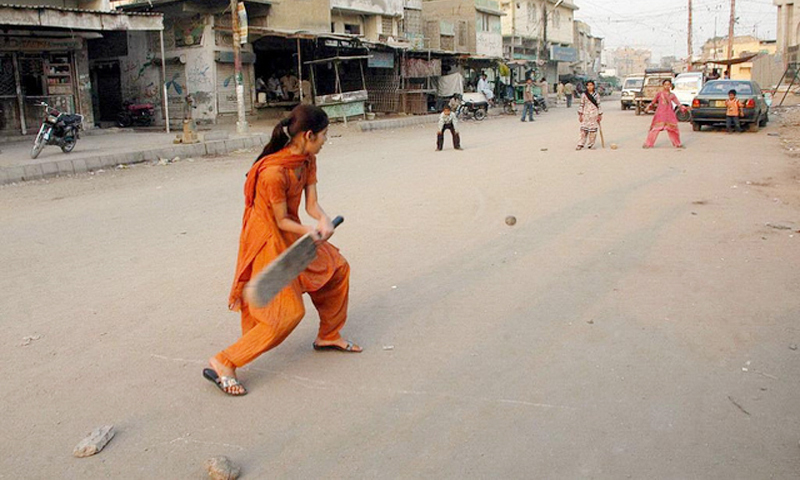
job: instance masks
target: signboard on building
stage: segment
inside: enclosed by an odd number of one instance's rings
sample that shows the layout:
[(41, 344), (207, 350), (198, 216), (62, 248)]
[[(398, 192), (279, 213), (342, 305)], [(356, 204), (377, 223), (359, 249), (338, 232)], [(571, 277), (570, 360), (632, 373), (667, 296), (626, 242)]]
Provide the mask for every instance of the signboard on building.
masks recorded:
[(376, 52), (372, 51), (374, 52), (370, 52), (370, 56), (368, 60), (368, 68), (394, 68), (394, 59), (395, 57), (393, 52)]
[(550, 46), (550, 59), (554, 61), (563, 62), (578, 62), (578, 53), (576, 49), (571, 47), (565, 47), (556, 45)]

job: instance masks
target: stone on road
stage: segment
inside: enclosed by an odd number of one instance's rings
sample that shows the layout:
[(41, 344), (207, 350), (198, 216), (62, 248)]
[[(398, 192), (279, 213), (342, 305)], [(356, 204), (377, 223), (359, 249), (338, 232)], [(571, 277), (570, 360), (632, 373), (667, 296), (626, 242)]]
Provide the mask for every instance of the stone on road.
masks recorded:
[(240, 468), (236, 465), (226, 456), (216, 456), (205, 461), (204, 466), (212, 480), (235, 480), (239, 478), (240, 474)]
[(94, 430), (77, 444), (73, 451), (73, 455), (79, 458), (88, 457), (96, 454), (103, 450), (103, 449), (114, 436), (116, 432), (113, 425), (108, 425), (99, 427)]

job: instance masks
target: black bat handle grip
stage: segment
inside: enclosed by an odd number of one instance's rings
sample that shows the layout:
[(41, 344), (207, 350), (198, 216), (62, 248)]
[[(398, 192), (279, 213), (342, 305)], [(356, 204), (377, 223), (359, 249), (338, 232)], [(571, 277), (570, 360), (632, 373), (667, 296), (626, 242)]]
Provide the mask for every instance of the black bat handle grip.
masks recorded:
[(336, 216), (332, 221), (332, 223), (334, 227), (335, 228), (342, 224), (344, 220), (345, 219), (341, 216)]

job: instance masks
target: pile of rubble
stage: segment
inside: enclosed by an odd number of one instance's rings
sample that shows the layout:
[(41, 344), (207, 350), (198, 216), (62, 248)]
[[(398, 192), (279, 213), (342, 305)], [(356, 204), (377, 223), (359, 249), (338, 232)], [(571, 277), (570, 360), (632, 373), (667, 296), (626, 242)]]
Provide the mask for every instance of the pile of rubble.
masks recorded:
[(782, 144), (787, 154), (793, 157), (800, 157), (800, 104), (788, 107), (773, 108), (769, 114), (779, 127), (779, 132)]

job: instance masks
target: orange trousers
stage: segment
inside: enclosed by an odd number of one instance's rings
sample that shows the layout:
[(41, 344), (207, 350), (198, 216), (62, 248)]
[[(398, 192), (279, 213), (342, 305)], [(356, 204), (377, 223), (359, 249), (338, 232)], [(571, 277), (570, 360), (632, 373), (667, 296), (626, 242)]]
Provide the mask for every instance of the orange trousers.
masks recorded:
[[(247, 303), (243, 303), (241, 313), (242, 338), (215, 356), (218, 361), (231, 368), (242, 367), (261, 355), (282, 343), (301, 321), (305, 313), (302, 294), (308, 292), (320, 316), (319, 339), (326, 341), (335, 341), (341, 337), (340, 332), (346, 322), (349, 296), (349, 265), (343, 261), (334, 271), (329, 280), (319, 288), (309, 292), (307, 278), (308, 272), (304, 272), (288, 286), (281, 291), (268, 305), (262, 308), (250, 308)], [(253, 271), (258, 273), (267, 263), (257, 257), (253, 265)]]

